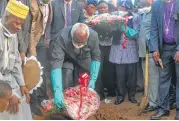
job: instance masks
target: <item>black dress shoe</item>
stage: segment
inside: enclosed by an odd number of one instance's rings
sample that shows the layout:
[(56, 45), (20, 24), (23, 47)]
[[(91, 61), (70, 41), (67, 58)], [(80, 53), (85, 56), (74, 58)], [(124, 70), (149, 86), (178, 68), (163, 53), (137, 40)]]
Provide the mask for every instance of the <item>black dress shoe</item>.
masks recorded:
[(144, 111), (144, 113), (150, 112), (156, 110), (156, 107), (148, 105)]
[(131, 98), (130, 100), (129, 98), (129, 101), (135, 104), (137, 104), (137, 100), (135, 98)]
[(161, 118), (161, 117), (165, 116), (169, 116), (169, 111), (165, 112), (161, 111), (158, 111), (157, 113), (150, 117), (152, 118), (149, 119), (154, 120), (160, 120)]
[(176, 112), (175, 120), (179, 120), (179, 112)]
[(115, 105), (119, 105), (120, 104), (125, 101), (123, 100), (125, 99), (119, 98), (121, 99), (117, 99), (114, 103)]

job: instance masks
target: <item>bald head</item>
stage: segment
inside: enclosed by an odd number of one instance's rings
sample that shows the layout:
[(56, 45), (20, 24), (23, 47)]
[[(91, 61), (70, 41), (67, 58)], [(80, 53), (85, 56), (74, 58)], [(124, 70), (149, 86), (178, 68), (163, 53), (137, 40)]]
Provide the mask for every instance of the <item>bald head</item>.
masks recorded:
[(79, 40), (79, 42), (83, 42), (87, 41), (88, 37), (88, 32), (86, 27), (85, 24), (80, 24), (74, 33), (74, 37), (75, 35)]
[(7, 110), (8, 108), (9, 103), (9, 99), (11, 98), (12, 93), (12, 89), (9, 84), (5, 82), (0, 80), (0, 113), (1, 113)]
[(89, 29), (87, 25), (86, 24), (78, 23), (76, 24), (72, 27), (71, 34), (73, 41), (73, 42), (79, 46), (85, 45), (87, 42), (89, 35)]
[(0, 80), (0, 100), (1, 98), (5, 99), (9, 99), (9, 97), (10, 97), (12, 93), (12, 89), (9, 84), (5, 82)]

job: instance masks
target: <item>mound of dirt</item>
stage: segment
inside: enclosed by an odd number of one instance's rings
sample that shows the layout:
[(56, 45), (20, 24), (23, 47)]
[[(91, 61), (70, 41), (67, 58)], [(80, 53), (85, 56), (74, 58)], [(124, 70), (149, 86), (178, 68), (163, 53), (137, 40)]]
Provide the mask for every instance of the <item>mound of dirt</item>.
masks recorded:
[(94, 115), (88, 118), (90, 120), (126, 120), (128, 119), (126, 114), (129, 114), (131, 111), (130, 107), (129, 109), (122, 109), (122, 110), (116, 107), (117, 106), (106, 105), (105, 107), (101, 107)]
[[(137, 112), (139, 108), (140, 107), (135, 104), (133, 104), (127, 100), (126, 101), (119, 105), (114, 105), (113, 103), (109, 104), (101, 103), (101, 105), (98, 111), (92, 116), (87, 119), (92, 120), (149, 120), (151, 115), (152, 115), (156, 112), (152, 112), (143, 114), (140, 116), (136, 115), (138, 114)], [(55, 120), (61, 120), (65, 119), (67, 120), (71, 118), (65, 116), (61, 114), (57, 114), (53, 116), (48, 119)], [(168, 117), (164, 117), (161, 119), (166, 120), (173, 120), (175, 116), (176, 113), (175, 110), (171, 110), (173, 111), (170, 111), (170, 116)], [(142, 94), (135, 97), (139, 100), (140, 100), (142, 96)], [(33, 118), (35, 119), (39, 119), (39, 118)], [(47, 119), (48, 118), (43, 118), (45, 119)]]

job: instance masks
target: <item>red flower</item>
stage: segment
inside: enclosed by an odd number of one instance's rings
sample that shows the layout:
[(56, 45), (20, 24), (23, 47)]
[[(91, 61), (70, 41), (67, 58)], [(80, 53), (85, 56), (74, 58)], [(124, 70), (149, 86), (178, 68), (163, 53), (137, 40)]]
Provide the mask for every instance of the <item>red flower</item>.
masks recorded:
[(45, 111), (50, 111), (53, 107), (54, 103), (52, 102), (50, 102), (43, 107)]
[(111, 18), (113, 17), (108, 17), (107, 19), (109, 24), (112, 24), (113, 23), (115, 19)]

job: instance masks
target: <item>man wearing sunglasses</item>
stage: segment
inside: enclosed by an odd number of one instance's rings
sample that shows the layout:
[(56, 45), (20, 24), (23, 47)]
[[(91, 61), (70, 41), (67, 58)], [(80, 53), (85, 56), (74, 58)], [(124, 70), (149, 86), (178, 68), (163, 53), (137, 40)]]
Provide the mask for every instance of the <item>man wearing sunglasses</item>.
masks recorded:
[(81, 73), (85, 72), (89, 72), (90, 74), (90, 78), (88, 87), (93, 89), (95, 88), (95, 84), (97, 79), (100, 66), (100, 54), (99, 45), (98, 34), (94, 31), (90, 29), (89, 29), (87, 25), (80, 23), (78, 23), (71, 27), (68, 27), (64, 29), (52, 40), (50, 44), (51, 58), (51, 78), (52, 84), (54, 91), (54, 100), (56, 105), (60, 108), (63, 106), (63, 89), (77, 85), (77, 79)]

